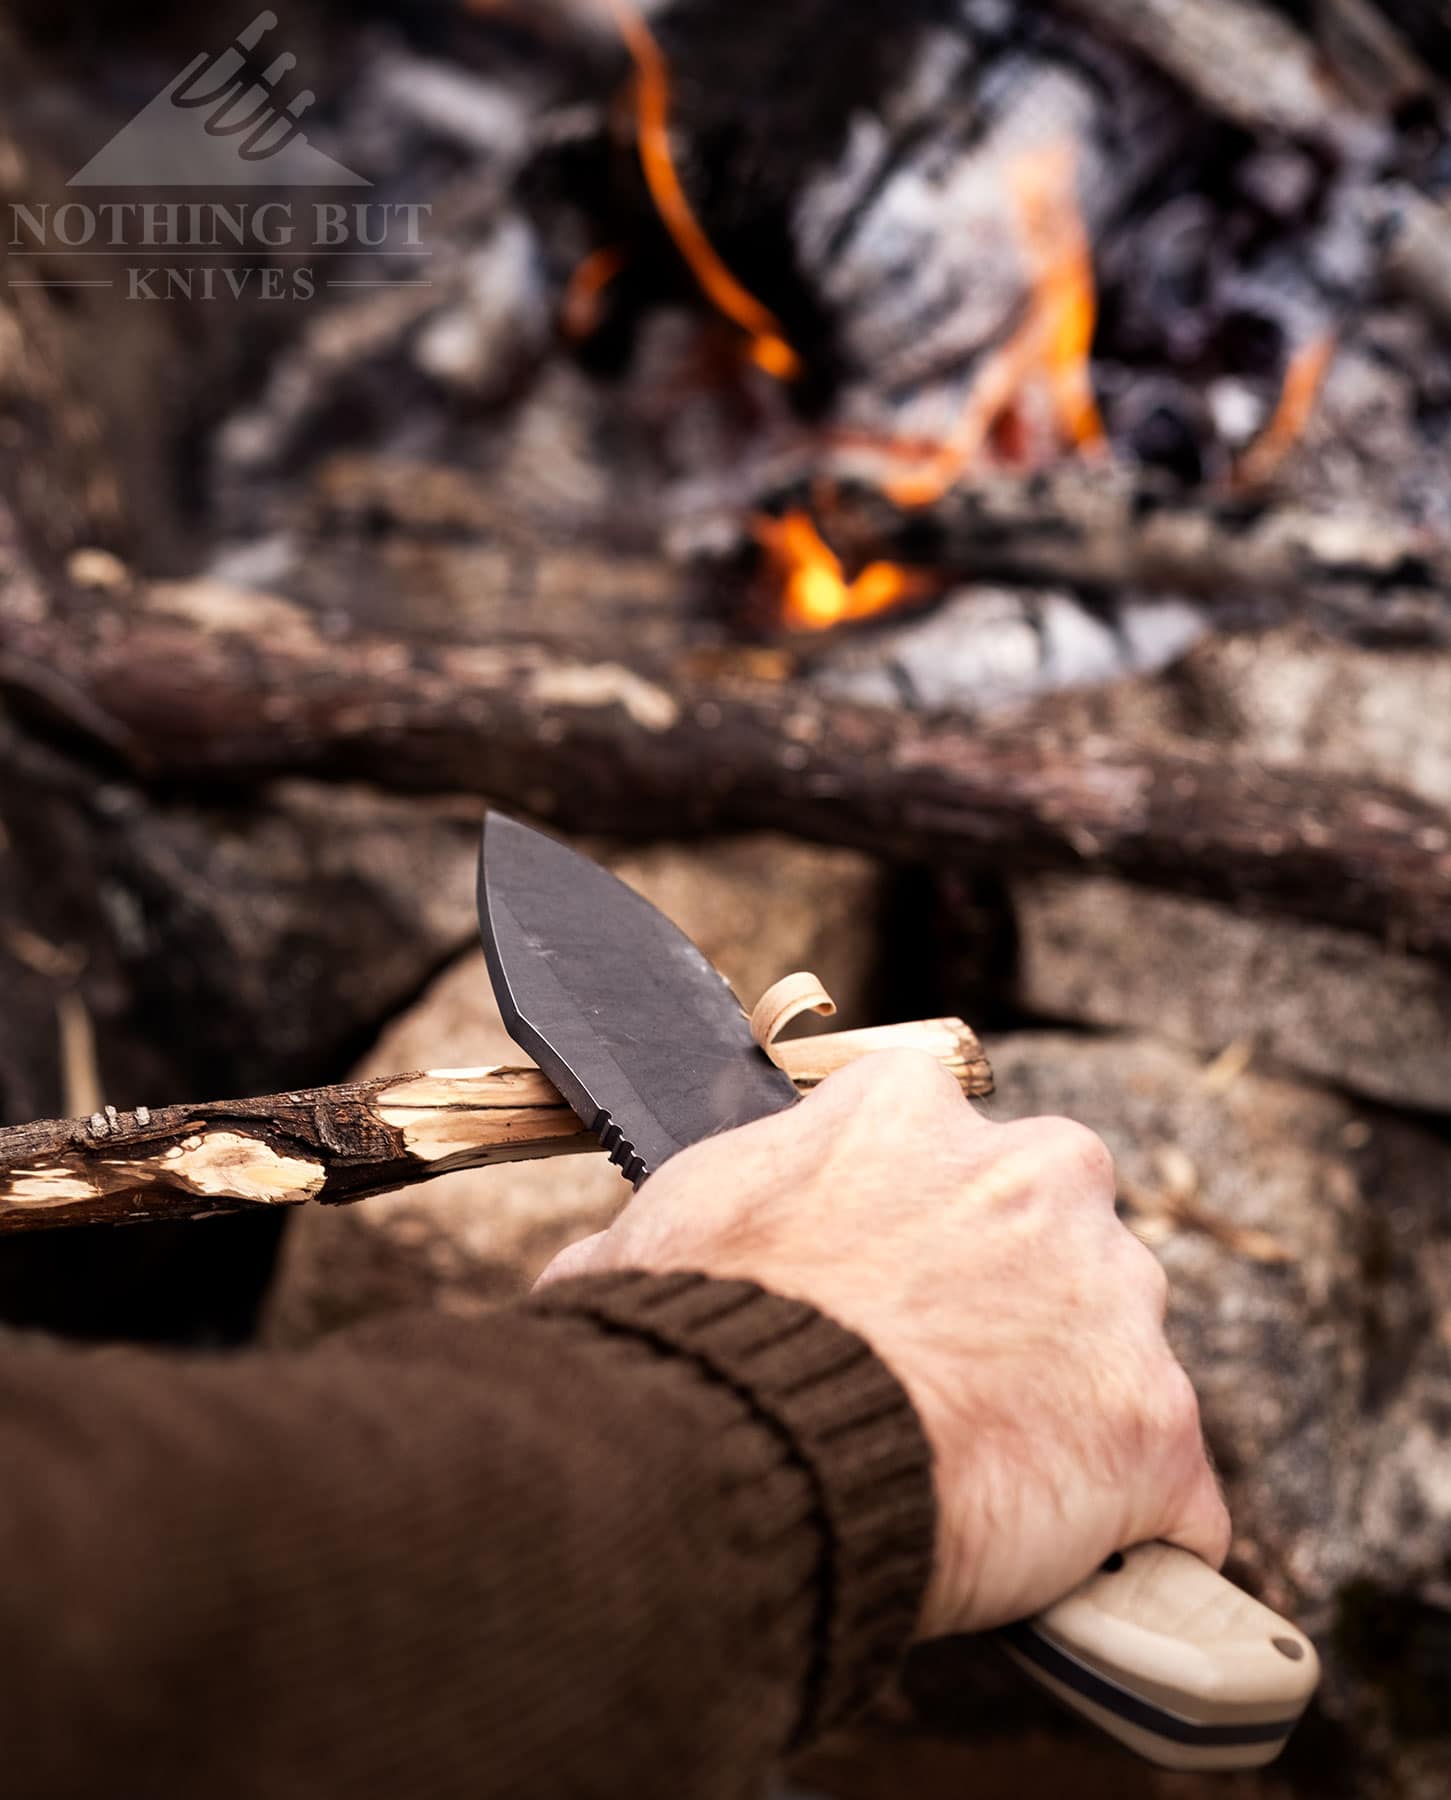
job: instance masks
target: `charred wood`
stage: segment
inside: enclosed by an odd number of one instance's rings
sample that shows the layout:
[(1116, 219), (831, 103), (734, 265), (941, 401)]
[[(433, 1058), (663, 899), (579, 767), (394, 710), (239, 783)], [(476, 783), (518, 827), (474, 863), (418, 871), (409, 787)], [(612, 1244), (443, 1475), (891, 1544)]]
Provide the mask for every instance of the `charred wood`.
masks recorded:
[(1404, 37), (1421, 55), (1429, 68), (1439, 72), (1444, 82), (1446, 72), (1451, 66), (1451, 16), (1441, 0), (1377, 0), (1380, 9), (1393, 23)]
[(1384, 268), (1389, 284), (1421, 305), (1444, 331), (1451, 334), (1451, 202), (1434, 200), (1409, 188), (1397, 189), (1390, 199)]
[(1069, 467), (1054, 475), (979, 480), (959, 487), (930, 509), (904, 513), (870, 489), (854, 488), (842, 497), (832, 514), (833, 535), (846, 555), (880, 556), (884, 545), (903, 562), (922, 562), (950, 577), (1062, 582), (1092, 588), (1188, 594), (1219, 603), (1228, 623), (1238, 601), (1243, 619), (1265, 621), (1281, 609), (1300, 611), (1340, 632), (1372, 638), (1451, 639), (1451, 534), (1389, 513), (1333, 511), (1251, 492), (1210, 495), (1173, 489), (1127, 470)]
[(1068, 0), (1073, 10), (1163, 69), (1212, 112), (1233, 120), (1247, 131), (1318, 140), (1343, 121), (1345, 107), (1319, 67), (1314, 46), (1281, 15), (1256, 0)]

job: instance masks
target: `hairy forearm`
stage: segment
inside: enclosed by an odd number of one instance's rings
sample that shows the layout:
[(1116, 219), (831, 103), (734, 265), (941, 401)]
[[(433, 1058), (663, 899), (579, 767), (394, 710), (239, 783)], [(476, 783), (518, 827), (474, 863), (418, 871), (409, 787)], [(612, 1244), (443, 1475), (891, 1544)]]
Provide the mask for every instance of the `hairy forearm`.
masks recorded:
[[(304, 1356), (173, 1362), (136, 1353), (16, 1352), (0, 1373), (0, 1558), (0, 1715), (14, 1790), (37, 1800), (122, 1785), (157, 1797), (407, 1793), (414, 1799), (665, 1791), (685, 1797), (735, 1794), (800, 1732), (853, 1702), (905, 1639), (925, 1575), (931, 1535), (925, 1452), (901, 1391), (853, 1339), (813, 1313), (734, 1284), (621, 1276), (562, 1285), (540, 1301), (481, 1320), (397, 1320)], [(879, 1470), (869, 1504), (850, 1497), (861, 1459)]]

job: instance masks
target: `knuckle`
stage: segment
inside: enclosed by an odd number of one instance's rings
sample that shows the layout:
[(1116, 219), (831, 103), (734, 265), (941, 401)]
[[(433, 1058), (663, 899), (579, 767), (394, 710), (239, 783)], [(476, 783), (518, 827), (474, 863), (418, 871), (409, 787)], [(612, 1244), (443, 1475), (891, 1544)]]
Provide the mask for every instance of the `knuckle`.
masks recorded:
[(895, 1104), (912, 1103), (939, 1103), (947, 1097), (960, 1101), (961, 1095), (957, 1083), (937, 1059), (923, 1050), (903, 1048), (877, 1051), (862, 1059), (858, 1067), (875, 1092)]
[(1180, 1452), (1191, 1449), (1196, 1461), (1203, 1457), (1203, 1435), (1198, 1397), (1188, 1374), (1177, 1360), (1167, 1357), (1159, 1383), (1159, 1415), (1164, 1435), (1170, 1446)]
[(1111, 1196), (1115, 1187), (1115, 1168), (1112, 1155), (1103, 1139), (1088, 1127), (1072, 1119), (1054, 1116), (1038, 1121), (1045, 1147), (1059, 1165), (1072, 1174), (1076, 1180), (1093, 1188), (1105, 1190)]
[(1132, 1292), (1154, 1311), (1161, 1320), (1166, 1309), (1170, 1290), (1169, 1278), (1160, 1260), (1148, 1246), (1128, 1227), (1122, 1225), (1120, 1241), (1126, 1279)]

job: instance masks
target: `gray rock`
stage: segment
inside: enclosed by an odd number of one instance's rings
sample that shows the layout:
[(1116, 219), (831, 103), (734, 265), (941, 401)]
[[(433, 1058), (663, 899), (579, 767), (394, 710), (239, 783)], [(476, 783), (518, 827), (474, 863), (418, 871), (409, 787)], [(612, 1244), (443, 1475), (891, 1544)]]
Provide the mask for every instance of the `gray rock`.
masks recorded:
[(1362, 1769), (1351, 1792), (1362, 1795), (1402, 1791), (1382, 1766), (1397, 1735), (1414, 1735), (1412, 1762), (1451, 1785), (1451, 1657), (1451, 1595), (1445, 1572), (1451, 1533), (1451, 1235), (1451, 1149), (1441, 1136), (1306, 1086), (1203, 1064), (1189, 1053), (1143, 1037), (1097, 1040), (1054, 1034), (1021, 1034), (988, 1045), (998, 1080), (997, 1117), (1064, 1111), (1100, 1130), (1116, 1156), (1127, 1215), (1158, 1252), (1172, 1279), (1170, 1333), (1194, 1380), (1237, 1527), (1231, 1570), (1315, 1635), (1325, 1662), (1321, 1717), (1284, 1765), (1302, 1794), (1335, 1791), (1314, 1769), (1331, 1726), (1353, 1735)]
[[(1021, 950), (1019, 998), (1029, 1010), (1049, 1018), (1158, 1032), (1207, 1051), (1249, 1038), (1258, 1056), (1397, 1105), (1451, 1111), (1451, 979), (1438, 967), (1350, 933), (1268, 919), (1099, 879), (1029, 878), (1014, 884)], [(1368, 651), (1294, 626), (1256, 636), (1204, 638), (1161, 682), (1121, 682), (1066, 701), (1066, 728), (1156, 742), (1198, 741), (1275, 766), (1382, 781), (1442, 808), (1451, 808), (1451, 655), (1426, 649)]]
[(1221, 727), (1231, 742), (1270, 763), (1382, 780), (1441, 806), (1451, 805), (1451, 654), (1426, 648), (1370, 651), (1295, 628), (1260, 636), (1212, 638), (1192, 652), (1185, 669), (1194, 707), (1212, 732)]
[(1200, 740), (1220, 754), (1244, 753), (1272, 765), (1382, 781), (1438, 806), (1451, 806), (1451, 652), (1427, 647), (1373, 650), (1330, 638), (1306, 626), (1292, 625), (1253, 635), (1209, 635), (1193, 646), (1163, 681), (1125, 681), (1064, 697), (1055, 710), (1063, 729), (1159, 741)]
[(1018, 1000), (1030, 1011), (1045, 1017), (1111, 1027), (1150, 1030), (1211, 1053), (1244, 1040), (1257, 1055), (1362, 1094), (1404, 1106), (1451, 1111), (1451, 973), (1435, 963), (1382, 949), (1362, 935), (1303, 923), (1251, 917), (1205, 901), (1146, 891), (1111, 879), (1050, 877), (1019, 880), (1012, 888), (1019, 943)]

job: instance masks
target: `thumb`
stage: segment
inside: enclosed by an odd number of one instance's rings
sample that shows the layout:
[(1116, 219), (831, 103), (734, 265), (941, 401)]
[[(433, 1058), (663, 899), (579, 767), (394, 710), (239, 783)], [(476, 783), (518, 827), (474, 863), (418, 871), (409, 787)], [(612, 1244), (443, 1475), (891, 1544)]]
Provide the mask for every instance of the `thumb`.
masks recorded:
[(535, 1290), (557, 1281), (589, 1273), (604, 1264), (600, 1253), (606, 1231), (599, 1231), (568, 1245), (555, 1255), (534, 1283)]

